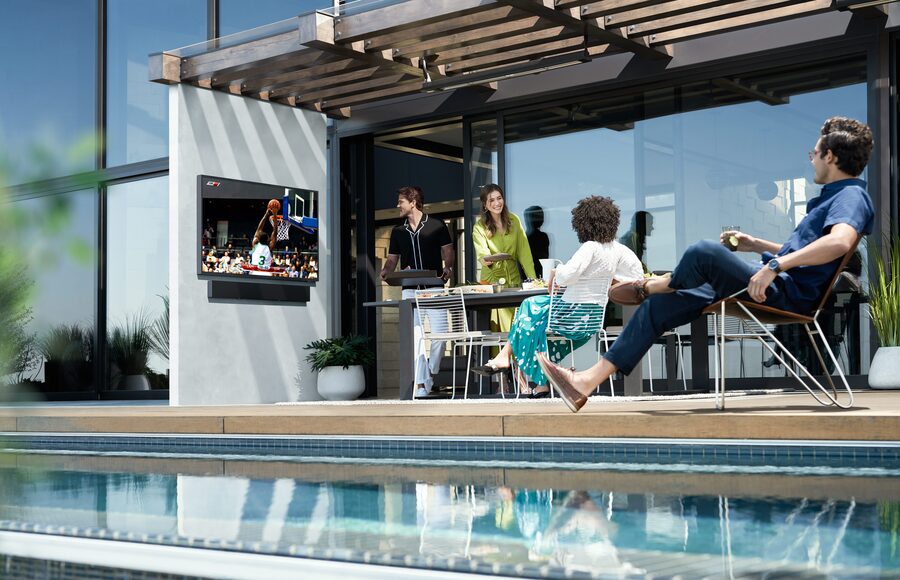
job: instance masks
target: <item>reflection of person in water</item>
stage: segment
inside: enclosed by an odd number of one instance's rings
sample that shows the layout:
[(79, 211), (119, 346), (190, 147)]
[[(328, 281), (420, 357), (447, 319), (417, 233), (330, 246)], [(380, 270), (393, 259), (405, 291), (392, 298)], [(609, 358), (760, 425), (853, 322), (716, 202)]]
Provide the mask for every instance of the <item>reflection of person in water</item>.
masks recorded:
[(602, 570), (611, 574), (639, 574), (644, 572), (621, 560), (618, 551), (611, 538), (617, 527), (609, 519), (590, 493), (583, 491), (572, 491), (565, 499), (562, 509), (553, 514), (548, 525), (532, 550), (538, 554), (550, 557), (550, 564), (591, 571)]
[(633, 216), (630, 229), (618, 241), (633, 251), (641, 262), (645, 273), (649, 272), (644, 256), (646, 252), (646, 238), (653, 232), (653, 216), (649, 212), (641, 210), (636, 212)]
[(524, 216), (526, 235), (531, 251), (534, 263), (536, 274), (539, 278), (543, 276), (542, 267), (539, 260), (549, 258), (550, 240), (548, 234), (540, 229), (544, 222), (544, 217), (543, 208), (539, 206), (530, 206), (524, 210)]

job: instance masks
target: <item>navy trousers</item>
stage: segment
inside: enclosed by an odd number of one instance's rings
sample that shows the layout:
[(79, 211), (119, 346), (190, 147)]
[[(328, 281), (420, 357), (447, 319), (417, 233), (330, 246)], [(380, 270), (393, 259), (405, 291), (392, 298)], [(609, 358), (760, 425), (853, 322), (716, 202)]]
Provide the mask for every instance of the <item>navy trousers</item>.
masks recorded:
[[(629, 374), (660, 336), (667, 331), (697, 319), (706, 307), (747, 287), (750, 279), (762, 266), (758, 263), (747, 262), (717, 242), (704, 240), (690, 246), (673, 272), (669, 286), (677, 290), (672, 293), (651, 295), (642, 303), (604, 357), (625, 374)], [(779, 275), (767, 290), (765, 304), (781, 309), (797, 311), (784, 292), (782, 279)]]

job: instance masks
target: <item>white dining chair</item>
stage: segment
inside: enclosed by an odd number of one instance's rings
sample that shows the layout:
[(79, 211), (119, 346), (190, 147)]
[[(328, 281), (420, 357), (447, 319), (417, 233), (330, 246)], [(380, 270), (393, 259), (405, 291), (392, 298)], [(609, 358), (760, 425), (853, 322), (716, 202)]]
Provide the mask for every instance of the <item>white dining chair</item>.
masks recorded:
[(437, 341), (449, 343), (454, 359), (452, 374), (453, 389), (452, 398), (456, 397), (456, 374), (455, 353), (457, 347), (461, 346), (465, 349), (466, 363), (466, 371), (464, 391), (464, 399), (468, 396), (469, 377), (471, 373), (471, 348), (478, 347), (502, 346), (505, 337), (498, 333), (470, 330), (465, 303), (465, 295), (460, 287), (452, 288), (416, 290), (415, 295), (417, 316), (419, 321), (421, 334), (416, 337), (417, 352), (423, 353), (424, 357), (416, 356), (416, 373), (422, 357), (428, 363), (430, 348), (426, 349), (426, 343)]

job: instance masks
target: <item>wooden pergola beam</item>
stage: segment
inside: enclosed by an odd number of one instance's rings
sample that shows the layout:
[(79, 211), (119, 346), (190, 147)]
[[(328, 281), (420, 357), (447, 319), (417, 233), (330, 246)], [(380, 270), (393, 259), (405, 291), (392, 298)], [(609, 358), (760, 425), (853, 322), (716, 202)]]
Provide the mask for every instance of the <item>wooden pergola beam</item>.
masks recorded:
[(337, 99), (370, 92), (374, 89), (379, 89), (392, 86), (406, 81), (415, 80), (404, 74), (400, 73), (371, 79), (367, 81), (318, 90), (311, 90), (305, 85), (296, 86), (295, 90), (299, 104), (304, 105), (320, 101)]
[(282, 77), (288, 75), (300, 75), (304, 71), (315, 70), (321, 67), (329, 66), (333, 70), (341, 70), (355, 63), (346, 59), (342, 61), (332, 55), (315, 51), (309, 51), (300, 58), (281, 63), (266, 62), (255, 68), (217, 73), (213, 78), (213, 88), (228, 90), (235, 90), (239, 93), (248, 89), (256, 90), (272, 84), (271, 79)]
[(724, 18), (732, 18), (744, 15), (765, 12), (775, 8), (786, 6), (796, 5), (799, 0), (741, 0), (725, 5), (707, 8), (680, 14), (658, 18), (628, 26), (637, 33), (647, 35), (657, 35), (663, 32), (720, 21)]
[(716, 34), (727, 31), (740, 29), (762, 24), (767, 24), (828, 11), (832, 9), (832, 0), (796, 0), (789, 5), (782, 7), (730, 18), (724, 18), (699, 25), (689, 26), (655, 34), (654, 44), (665, 44), (684, 41), (694, 38)]
[[(470, 46), (476, 47), (487, 39), (499, 40), (548, 28), (546, 24), (537, 16), (532, 16), (510, 20), (505, 20), (499, 24), (489, 25), (471, 30), (449, 33), (423, 41), (408, 40), (391, 47), (395, 56), (409, 56), (439, 54), (445, 51)], [(512, 7), (504, 7), (507, 11), (512, 11)]]
[[(329, 15), (316, 12), (300, 18), (300, 31), (301, 41), (304, 46), (322, 51), (339, 57), (352, 59), (369, 66), (376, 66), (412, 75), (424, 76), (419, 66), (418, 58), (412, 59), (394, 59), (390, 50), (377, 53), (364, 51), (362, 42), (345, 42), (337, 43), (337, 19)], [(444, 76), (440, 70), (428, 71), (434, 76)]]
[(518, 49), (505, 51), (468, 59), (453, 63), (449, 63), (445, 65), (448, 75), (456, 75), (469, 71), (522, 62), (550, 55), (559, 54), (583, 49), (583, 40), (578, 37), (554, 41)]
[(342, 42), (352, 42), (376, 35), (382, 35), (416, 29), (451, 18), (476, 15), (481, 12), (496, 8), (496, 0), (417, 0), (413, 2), (406, 2), (352, 15), (335, 17), (334, 38)]
[(419, 93), (422, 87), (422, 81), (417, 81), (408, 83), (395, 85), (387, 88), (362, 94), (319, 101), (318, 106), (322, 111), (327, 112), (333, 110), (403, 95)]
[(262, 61), (247, 63), (237, 66), (214, 71), (210, 79), (213, 86), (223, 87), (236, 81), (259, 76), (263, 76), (317, 65), (333, 60), (331, 56), (304, 47), (302, 51), (295, 51), (287, 55), (272, 57)]
[[(695, 13), (701, 10), (735, 3), (741, 0), (673, 0), (658, 6), (647, 7), (611, 14), (591, 13), (590, 8), (582, 11), (582, 17), (604, 16), (604, 24), (608, 27), (626, 27), (649, 21), (686, 14)], [(593, 6), (603, 6), (603, 3), (590, 5)]]
[(556, 4), (557, 9), (562, 9), (574, 7), (582, 7), (582, 13), (594, 16), (602, 16), (632, 10), (665, 5), (670, 0), (559, 0)]
[(489, 31), (484, 28), (493, 25), (510, 25), (517, 20), (529, 15), (524, 14), (510, 6), (502, 5), (495, 5), (495, 7), (475, 13), (471, 13), (460, 16), (449, 16), (442, 20), (421, 26), (403, 29), (386, 33), (378, 33), (366, 37), (364, 41), (364, 48), (369, 51), (375, 51), (387, 49), (403, 49), (431, 41), (442, 41), (450, 35), (469, 32), (476, 33), (483, 32), (481, 38), (487, 37)]
[[(358, 72), (364, 66), (353, 59), (339, 59), (331, 61), (286, 71), (280, 74), (268, 75), (259, 77), (253, 76), (239, 79), (232, 84), (237, 86), (239, 92), (253, 92), (265, 89), (276, 89), (286, 84), (295, 84), (301, 81), (315, 82), (321, 78), (338, 79), (349, 72)], [(369, 67), (369, 70), (374, 70), (378, 67)]]
[(562, 26), (557, 26), (548, 29), (516, 35), (511, 37), (488, 41), (469, 46), (448, 50), (435, 54), (433, 64), (445, 64), (492, 54), (503, 54), (511, 50), (519, 50), (538, 45), (555, 40), (564, 40), (576, 37), (580, 43), (582, 39), (578, 33)]
[[(150, 80), (166, 84), (189, 83), (198, 86), (321, 111), (336, 118), (350, 115), (349, 106), (420, 92), (427, 74), (432, 83), (424, 83), (426, 90), (438, 90), (483, 83), (568, 65), (597, 56), (624, 52), (652, 59), (669, 59), (672, 44), (695, 38), (834, 10), (833, 0), (415, 0), (344, 16), (334, 16), (318, 12), (297, 17), (295, 27), (263, 38), (187, 56), (163, 52), (150, 57)], [(719, 88), (774, 105), (788, 101), (747, 79), (722, 79), (713, 81)]]
[(308, 50), (303, 46), (295, 30), (290, 31), (193, 56), (184, 58), (182, 64), (180, 77), (182, 81), (192, 82), (202, 78), (210, 78), (217, 72), (232, 70), (253, 66), (268, 59), (285, 59)]
[(166, 84), (177, 84), (181, 82), (180, 69), (181, 71), (181, 57), (164, 52), (151, 55), (149, 59), (148, 76), (150, 81)]
[(646, 39), (638, 39), (632, 38), (606, 28), (602, 20), (597, 18), (581, 19), (579, 8), (557, 9), (553, 7), (553, 0), (499, 0), (522, 10), (535, 14), (548, 21), (582, 31), (589, 37), (604, 43), (611, 44), (639, 56), (652, 59), (668, 59), (672, 56), (661, 49), (650, 47)]
[[(332, 71), (328, 72), (328, 65), (300, 71), (294, 75), (285, 75), (276, 82), (258, 86), (242, 85), (241, 92), (253, 92), (261, 90), (269, 90), (277, 93), (290, 92), (297, 86), (302, 84), (303, 88), (307, 90), (321, 89), (326, 87), (337, 86), (353, 82), (366, 80), (374, 76), (380, 69), (376, 67), (359, 68), (345, 72), (336, 74)], [(353, 61), (339, 61), (343, 63), (350, 62), (353, 69), (359, 65)]]

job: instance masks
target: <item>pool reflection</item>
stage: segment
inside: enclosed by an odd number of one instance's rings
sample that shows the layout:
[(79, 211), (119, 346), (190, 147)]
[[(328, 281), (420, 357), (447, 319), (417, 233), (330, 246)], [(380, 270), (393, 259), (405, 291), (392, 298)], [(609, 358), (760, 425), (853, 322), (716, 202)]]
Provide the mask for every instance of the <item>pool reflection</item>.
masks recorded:
[(18, 455), (14, 464), (0, 467), (0, 518), (6, 522), (85, 528), (225, 542), (264, 543), (285, 554), (294, 545), (360, 553), (410, 555), (417, 561), (465, 560), (605, 572), (615, 575), (672, 572), (680, 566), (726, 575), (781, 566), (784, 570), (873, 574), (900, 569), (896, 540), (900, 526), (900, 495), (889, 478), (864, 478), (757, 476), (747, 474), (713, 475), (526, 470), (455, 467), (441, 468), (355, 464), (295, 463)]

